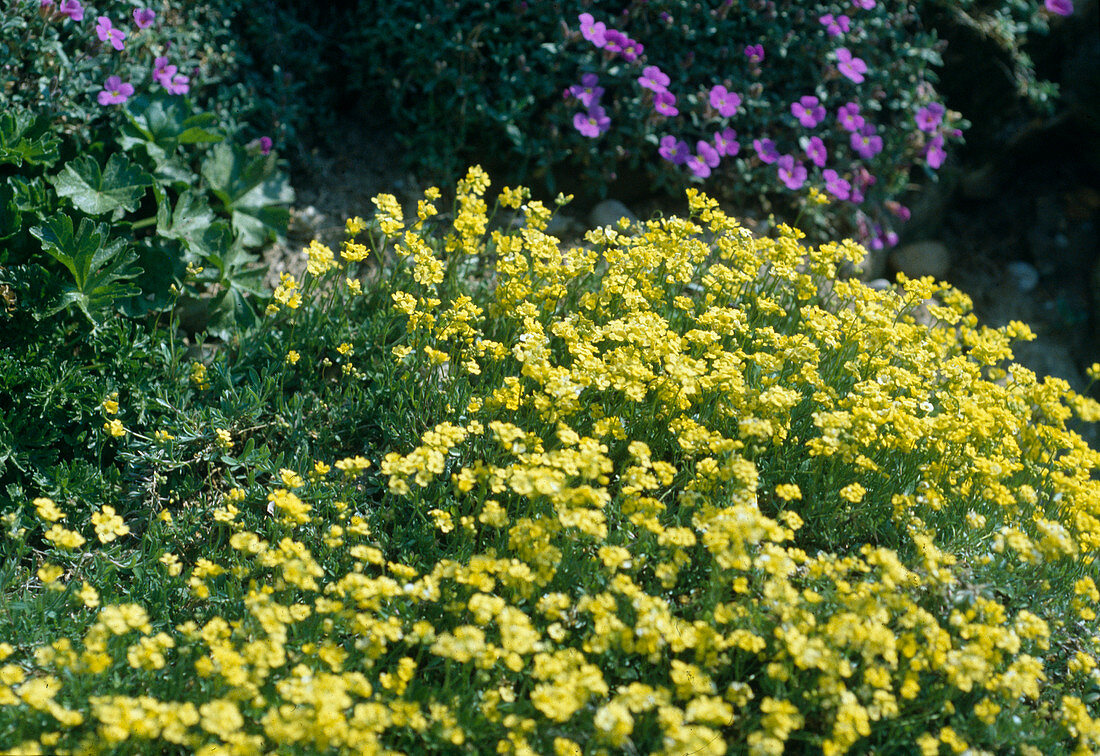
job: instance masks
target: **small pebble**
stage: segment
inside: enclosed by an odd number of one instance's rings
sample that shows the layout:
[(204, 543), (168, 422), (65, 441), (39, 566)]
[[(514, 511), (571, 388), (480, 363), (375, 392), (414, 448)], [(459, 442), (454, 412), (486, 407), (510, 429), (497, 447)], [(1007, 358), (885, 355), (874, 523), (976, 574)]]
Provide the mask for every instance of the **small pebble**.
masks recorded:
[(593, 229), (608, 226), (618, 228), (618, 223), (620, 219), (625, 217), (632, 225), (638, 222), (637, 216), (621, 201), (613, 199), (608, 199), (600, 202), (593, 208), (589, 215), (589, 221)]

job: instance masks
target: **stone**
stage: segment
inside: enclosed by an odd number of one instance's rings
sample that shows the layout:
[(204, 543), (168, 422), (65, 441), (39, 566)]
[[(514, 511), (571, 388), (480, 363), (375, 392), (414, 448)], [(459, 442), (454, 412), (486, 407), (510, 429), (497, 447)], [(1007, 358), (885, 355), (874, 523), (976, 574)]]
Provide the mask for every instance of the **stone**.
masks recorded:
[(638, 223), (638, 218), (625, 204), (615, 199), (608, 199), (600, 202), (593, 208), (589, 215), (589, 221), (592, 228), (611, 226), (617, 229), (620, 219), (625, 217), (632, 224)]
[(1040, 279), (1040, 275), (1037, 269), (1028, 263), (1023, 261), (1012, 261), (1006, 265), (1005, 272), (1006, 276), (1014, 285), (1017, 290), (1022, 293), (1027, 293), (1036, 289), (1039, 284)]
[(559, 211), (553, 215), (548, 224), (545, 233), (560, 239), (567, 237), (579, 235), (584, 231), (583, 226), (572, 217)]
[(951, 266), (951, 254), (947, 246), (937, 241), (929, 240), (909, 243), (896, 248), (889, 254), (889, 262), (892, 269), (912, 278), (931, 276), (937, 280), (944, 280)]

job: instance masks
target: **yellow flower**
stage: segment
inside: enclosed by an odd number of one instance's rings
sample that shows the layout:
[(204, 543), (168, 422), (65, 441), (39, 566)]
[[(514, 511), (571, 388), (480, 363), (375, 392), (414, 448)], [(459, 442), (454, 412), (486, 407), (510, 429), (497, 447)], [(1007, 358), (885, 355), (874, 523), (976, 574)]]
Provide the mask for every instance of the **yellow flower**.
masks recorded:
[(168, 441), (173, 440), (175, 437), (166, 431), (162, 430), (157, 430), (154, 434), (154, 440), (157, 444), (162, 446), (166, 445)]
[(199, 724), (205, 730), (226, 740), (239, 731), (244, 724), (244, 720), (234, 702), (221, 699), (216, 699), (200, 705), (199, 710), (201, 717)]
[(86, 542), (85, 538), (75, 531), (69, 530), (55, 524), (45, 532), (44, 537), (60, 549), (73, 550), (77, 549)]
[(285, 361), (289, 364), (294, 365), (298, 362), (300, 358), (300, 354), (295, 350), (291, 349), (286, 353)]
[(232, 447), (232, 437), (230, 431), (225, 429), (215, 429), (215, 444), (224, 451), (229, 451)]
[(33, 500), (38, 515), (43, 521), (56, 522), (66, 517), (65, 513), (61, 512), (53, 500), (45, 497), (40, 497)]
[(83, 582), (82, 589), (77, 593), (86, 608), (93, 609), (99, 606), (100, 600), (98, 591), (87, 582)]
[(505, 187), (501, 190), (499, 201), (502, 206), (514, 209), (519, 209), (523, 202), (530, 198), (530, 190), (525, 187), (521, 187), (514, 189), (509, 187)]
[(121, 517), (117, 515), (113, 507), (105, 505), (100, 510), (94, 513), (91, 518), (95, 528), (96, 535), (101, 543), (108, 543), (121, 536), (127, 535), (130, 530)]
[(200, 362), (192, 362), (190, 370), (190, 380), (198, 389), (203, 390), (209, 387), (209, 384), (206, 365)]
[(58, 586), (57, 582), (65, 572), (61, 567), (48, 563), (46, 563), (38, 569), (37, 574), (43, 585), (55, 590), (59, 590), (63, 586)]
[(182, 565), (177, 556), (170, 552), (165, 552), (159, 559), (160, 562), (165, 565), (169, 574), (174, 577), (180, 575), (182, 570)]
[(280, 479), (284, 486), (290, 489), (294, 489), (299, 488), (305, 485), (305, 481), (294, 471), (286, 468), (282, 468), (278, 471)]
[(775, 492), (778, 497), (784, 501), (798, 500), (802, 498), (801, 490), (796, 484), (789, 483), (785, 484), (776, 485)]
[(105, 413), (110, 415), (117, 414), (119, 407), (117, 400), (118, 395), (116, 391), (110, 398), (104, 400), (101, 405)]
[(303, 248), (303, 253), (307, 258), (307, 269), (310, 274), (316, 277), (322, 275), (329, 270), (339, 267), (330, 248), (316, 240), (312, 240), (307, 248)]
[(120, 419), (114, 419), (104, 423), (103, 429), (113, 437), (116, 438), (124, 436), (127, 431)]
[(863, 498), (866, 493), (866, 489), (856, 481), (842, 488), (839, 493), (841, 498), (853, 503), (859, 503)]
[(351, 218), (346, 219), (345, 226), (345, 232), (347, 236), (354, 237), (363, 231), (366, 227), (366, 223), (359, 215)]

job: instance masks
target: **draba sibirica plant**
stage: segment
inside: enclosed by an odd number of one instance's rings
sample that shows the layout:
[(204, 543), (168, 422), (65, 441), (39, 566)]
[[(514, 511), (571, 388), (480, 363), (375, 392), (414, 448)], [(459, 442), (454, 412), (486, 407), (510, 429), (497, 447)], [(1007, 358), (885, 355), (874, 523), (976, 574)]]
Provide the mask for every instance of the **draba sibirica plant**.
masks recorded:
[[(1100, 419), (1100, 405), (1012, 363), (1011, 341), (1032, 336), (1023, 323), (992, 330), (977, 323), (965, 294), (930, 279), (904, 279), (884, 291), (837, 277), (838, 266), (865, 253), (853, 240), (806, 246), (799, 230), (779, 225), (773, 237), (754, 236), (695, 187), (687, 190), (687, 215), (595, 230), (573, 246), (545, 233), (553, 212), (523, 188), (505, 187), (493, 201), (487, 174), (473, 167), (459, 183), (451, 213), (438, 213), (439, 190), (428, 190), (412, 216), (390, 195), (378, 195), (372, 220), (350, 219), (340, 250), (310, 243), (298, 307), (276, 307), (249, 341), (271, 359), (264, 380), (333, 386), (331, 411), (359, 387), (400, 412), (394, 435), (375, 444), (355, 435), (364, 418), (353, 414), (334, 433), (363, 453), (333, 454), (308, 440), (247, 458), (254, 416), (231, 435), (209, 415), (243, 401), (241, 357), (226, 349), (216, 358), (206, 423), (173, 440), (122, 396), (104, 395), (102, 412), (126, 421), (127, 434), (100, 436), (128, 464), (194, 467), (193, 447), (216, 450), (194, 475), (204, 486), (184, 503), (134, 480), (140, 495), (94, 502), (30, 491), (3, 522), (2, 546), (20, 605), (53, 606), (48, 627), (21, 626), (0, 641), (0, 749), (18, 752), (677, 754), (1010, 753), (1035, 756), (1095, 753), (1100, 746), (1096, 555), (1100, 552), (1100, 455), (1066, 426), (1068, 418)], [(282, 418), (296, 402), (266, 392), (248, 394)]]
[[(580, 62), (582, 83), (566, 90), (566, 103), (585, 108), (571, 115), (576, 132), (595, 141), (590, 148), (602, 153), (591, 168), (614, 173), (618, 161), (642, 167), (659, 185), (698, 180), (722, 198), (744, 206), (748, 200), (762, 211), (807, 216), (810, 228), (840, 227), (875, 249), (896, 242), (900, 217), (891, 210), (916, 171), (932, 173), (943, 165), (948, 145), (960, 137), (961, 118), (936, 99), (931, 72), (906, 62), (927, 57), (921, 50), (932, 46), (932, 37), (920, 32), (910, 11), (886, 4), (854, 4), (842, 15), (783, 2), (755, 6), (724, 3), (720, 9), (696, 16), (682, 10), (682, 18), (655, 18), (649, 5), (632, 6), (620, 15), (602, 20), (587, 12), (578, 14), (574, 49)], [(598, 77), (602, 99), (596, 111), (575, 92)], [(728, 40), (716, 54), (700, 60), (705, 43), (719, 45), (718, 39)], [(833, 201), (827, 212), (811, 199), (810, 190)], [(782, 16), (784, 33), (779, 39), (766, 22)], [(636, 27), (647, 44), (635, 43), (626, 33)], [(622, 45), (608, 41), (625, 39), (631, 43), (629, 56)]]

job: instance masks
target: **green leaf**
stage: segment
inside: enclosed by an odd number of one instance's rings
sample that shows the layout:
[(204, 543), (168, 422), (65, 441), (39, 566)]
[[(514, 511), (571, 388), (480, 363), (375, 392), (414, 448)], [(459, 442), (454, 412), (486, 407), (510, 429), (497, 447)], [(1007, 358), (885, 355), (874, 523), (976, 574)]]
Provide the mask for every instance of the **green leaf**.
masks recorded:
[(286, 175), (278, 170), (274, 155), (265, 156), (250, 154), (241, 146), (222, 143), (212, 149), (202, 164), (202, 174), (214, 194), (230, 214), (233, 227), (241, 236), (246, 246), (259, 246), (285, 231), (289, 216), (286, 206), (294, 200), (294, 194)]
[(184, 240), (200, 235), (214, 223), (215, 215), (206, 200), (200, 193), (190, 190), (184, 192), (178, 197), (174, 209), (172, 209), (164, 191), (155, 185), (154, 190), (158, 200), (157, 229), (158, 235), (169, 239)]
[(67, 163), (58, 175), (50, 179), (60, 197), (68, 197), (76, 208), (90, 215), (100, 215), (110, 212), (115, 212), (120, 215), (122, 211), (132, 212), (136, 210), (146, 190), (152, 183), (151, 177), (139, 166), (132, 164), (122, 153), (115, 153), (109, 158), (105, 169), (101, 170), (97, 161), (89, 156), (81, 156)]
[(20, 230), (22, 223), (22, 217), (15, 200), (14, 192), (10, 186), (3, 183), (0, 187), (0, 240), (11, 237)]
[(25, 110), (0, 112), (0, 163), (11, 163), (20, 168), (22, 164), (52, 166), (59, 156), (57, 147), (59, 140), (49, 133), (48, 120)]
[(42, 225), (31, 228), (30, 233), (42, 242), (44, 250), (68, 269), (73, 278), (73, 284), (65, 288), (57, 305), (45, 314), (52, 315), (75, 304), (96, 328), (102, 323), (104, 313), (118, 300), (136, 295), (141, 291), (128, 280), (140, 275), (140, 270), (130, 267), (136, 256), (122, 239), (109, 239), (108, 226), (103, 223), (97, 225), (87, 218), (83, 218), (75, 232), (72, 219), (66, 214), (58, 213), (45, 221)]
[(129, 122), (121, 130), (118, 139), (123, 149), (128, 151), (138, 144), (145, 146), (150, 156), (158, 163), (170, 158), (180, 144), (213, 143), (222, 141), (223, 135), (208, 128), (216, 122), (216, 116), (211, 113), (191, 114), (187, 99), (158, 93), (152, 96), (139, 96), (131, 99), (124, 109)]

